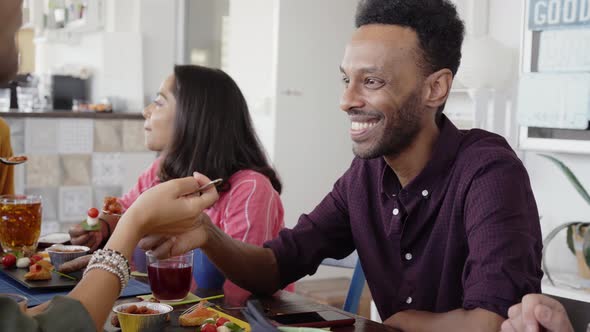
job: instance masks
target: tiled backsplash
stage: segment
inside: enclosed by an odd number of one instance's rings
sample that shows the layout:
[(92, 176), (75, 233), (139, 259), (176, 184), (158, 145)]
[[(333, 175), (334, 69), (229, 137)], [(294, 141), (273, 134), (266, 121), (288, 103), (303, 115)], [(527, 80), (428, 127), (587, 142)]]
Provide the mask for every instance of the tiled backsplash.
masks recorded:
[(82, 221), (89, 206), (101, 208), (103, 197), (108, 195), (119, 196), (133, 186), (141, 172), (148, 167), (155, 157), (155, 153), (149, 151), (144, 147), (143, 120), (119, 119), (16, 118), (5, 118), (11, 129), (11, 137), (14, 154), (25, 154), (30, 159), (23, 165), (15, 167), (15, 189), (17, 193), (36, 194), (43, 196), (43, 213), (42, 234), (66, 230), (73, 224)]

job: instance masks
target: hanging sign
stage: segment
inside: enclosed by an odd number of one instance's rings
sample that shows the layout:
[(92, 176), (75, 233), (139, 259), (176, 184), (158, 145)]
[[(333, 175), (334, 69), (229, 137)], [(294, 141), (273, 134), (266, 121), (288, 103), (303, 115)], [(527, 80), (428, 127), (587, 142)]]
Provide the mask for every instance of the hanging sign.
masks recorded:
[(556, 28), (563, 28), (579, 26), (588, 26), (590, 29), (590, 0), (530, 0), (529, 5), (529, 30), (542, 30)]

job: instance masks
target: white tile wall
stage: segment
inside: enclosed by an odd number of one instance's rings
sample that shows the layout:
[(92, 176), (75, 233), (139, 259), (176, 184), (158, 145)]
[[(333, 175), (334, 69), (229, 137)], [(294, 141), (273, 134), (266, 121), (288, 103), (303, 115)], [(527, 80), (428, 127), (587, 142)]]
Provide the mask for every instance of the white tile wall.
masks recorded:
[(59, 221), (83, 221), (87, 211), (92, 205), (92, 187), (88, 186), (63, 186), (59, 188)]
[(58, 121), (49, 119), (37, 119), (29, 118), (25, 120), (25, 150), (27, 154), (58, 154)]
[(92, 159), (92, 184), (96, 186), (111, 185), (120, 185), (123, 178), (123, 169), (121, 161), (121, 153), (94, 153)]
[(29, 162), (15, 168), (15, 192), (37, 194), (43, 196), (43, 215), (42, 234), (59, 231), (67, 231), (70, 226), (80, 222), (84, 217), (88, 208), (93, 206), (101, 207), (104, 196), (120, 196), (135, 185), (138, 177), (155, 160), (156, 154), (147, 150), (144, 145), (143, 120), (104, 120), (82, 119), (7, 119), (11, 129), (11, 140), (15, 153), (23, 153), (29, 157)]
[(62, 184), (68, 186), (90, 185), (91, 179), (91, 154), (69, 154), (67, 155), (61, 155), (60, 162), (62, 170)]
[(26, 170), (25, 181), (27, 187), (58, 187), (61, 183), (61, 168), (59, 162), (59, 157), (57, 154), (47, 155), (38, 155), (28, 154), (28, 160), (25, 164)]
[(94, 126), (94, 120), (90, 119), (60, 119), (58, 122), (58, 152), (64, 154), (88, 154), (93, 152)]

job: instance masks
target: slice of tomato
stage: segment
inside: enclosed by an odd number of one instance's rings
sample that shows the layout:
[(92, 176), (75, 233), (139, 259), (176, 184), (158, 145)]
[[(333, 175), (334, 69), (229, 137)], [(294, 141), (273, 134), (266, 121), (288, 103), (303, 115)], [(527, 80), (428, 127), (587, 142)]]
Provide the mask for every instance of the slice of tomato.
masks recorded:
[(229, 320), (228, 319), (223, 317), (219, 317), (216, 322), (216, 326), (218, 326), (218, 327), (223, 325), (227, 322), (229, 322)]
[(217, 331), (217, 327), (213, 324), (208, 323), (201, 326), (201, 332), (215, 332)]

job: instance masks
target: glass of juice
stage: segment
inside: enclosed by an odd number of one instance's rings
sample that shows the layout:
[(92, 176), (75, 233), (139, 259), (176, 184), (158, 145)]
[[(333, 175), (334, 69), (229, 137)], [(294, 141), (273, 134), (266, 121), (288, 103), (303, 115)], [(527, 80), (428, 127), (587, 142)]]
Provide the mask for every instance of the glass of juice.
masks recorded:
[(42, 208), (41, 197), (37, 195), (4, 195), (0, 197), (0, 244), (5, 252), (22, 253), (29, 255), (35, 252), (40, 234), (42, 218)]
[(192, 278), (193, 256), (193, 252), (191, 251), (183, 255), (164, 259), (158, 259), (150, 251), (146, 251), (146, 257), (149, 283), (153, 294), (156, 299), (166, 301), (181, 301), (187, 296), (190, 290)]

